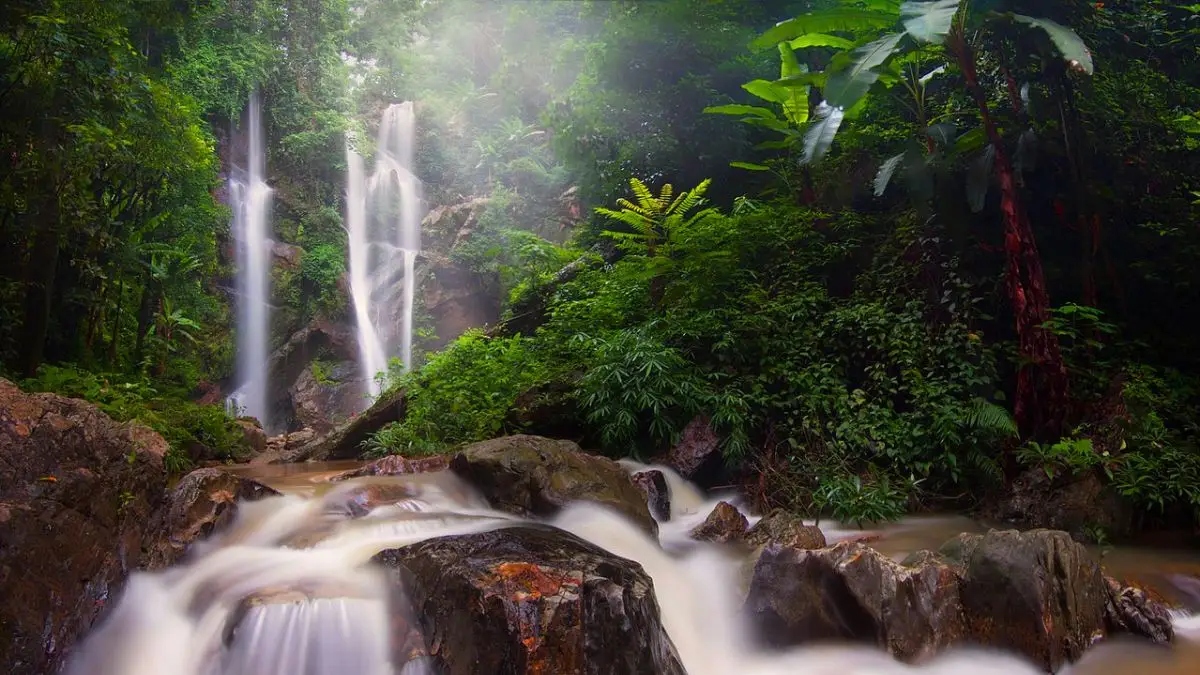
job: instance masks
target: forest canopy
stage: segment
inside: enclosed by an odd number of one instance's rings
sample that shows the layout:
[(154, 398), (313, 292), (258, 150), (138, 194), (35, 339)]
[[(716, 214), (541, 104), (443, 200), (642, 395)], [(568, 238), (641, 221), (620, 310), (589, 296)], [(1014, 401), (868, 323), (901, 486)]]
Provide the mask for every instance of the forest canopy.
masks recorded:
[[(271, 240), (290, 263), (272, 271), (272, 350), (319, 322), (352, 325), (346, 222), (347, 142), (366, 157), (386, 106), (414, 100), (417, 123), (416, 171), (431, 209), (470, 203), (479, 208), (468, 235), (426, 233), (438, 255), (487, 282), (500, 319), (458, 335), (435, 336), (431, 317), (417, 317), (415, 369), (380, 375), (407, 396), (407, 415), (370, 437), (365, 453), (428, 454), (513, 431), (569, 435), (613, 456), (656, 456), (700, 420), (718, 436), (729, 472), (764, 502), (855, 521), (886, 520), (920, 508), (964, 508), (1035, 473), (1053, 483), (1098, 480), (1149, 528), (1200, 524), (1200, 227), (1200, 6), (1160, 0), (1048, 3), (1031, 0), (674, 0), (590, 2), (447, 0), (17, 0), (0, 9), (0, 139), (8, 150), (0, 182), (0, 357), (4, 375), (28, 387), (89, 398), (119, 419), (141, 419), (167, 435), (176, 472), (192, 465), (196, 443), (231, 462), (248, 452), (237, 424), (220, 403), (233, 388), (237, 302), (227, 182), (241, 149), (246, 102), (261, 96), (273, 207)], [(320, 383), (332, 377), (319, 354), (305, 363)]]

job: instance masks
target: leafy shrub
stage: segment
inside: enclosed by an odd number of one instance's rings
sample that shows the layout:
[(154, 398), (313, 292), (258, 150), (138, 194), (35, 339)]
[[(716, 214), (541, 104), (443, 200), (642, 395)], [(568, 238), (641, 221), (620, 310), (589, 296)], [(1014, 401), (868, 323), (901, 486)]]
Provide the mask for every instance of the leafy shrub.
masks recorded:
[(93, 373), (68, 366), (43, 365), (34, 378), (24, 380), (20, 384), (26, 391), (49, 392), (90, 401), (118, 422), (137, 421), (161, 434), (171, 447), (164, 461), (169, 471), (179, 473), (190, 468), (187, 451), (187, 444), (198, 443), (210, 448), (218, 459), (235, 460), (244, 456), (248, 449), (242, 430), (222, 407), (213, 405), (202, 406), (183, 399), (163, 395), (147, 378), (129, 379), (121, 375)]
[(420, 370), (400, 378), (395, 386), (406, 388), (407, 410), (405, 419), (382, 429), (368, 441), (368, 452), (373, 455), (394, 454), (426, 454), (443, 450), (448, 446), (491, 438), (502, 432), (505, 418), (520, 394), (549, 380), (549, 372), (531, 340), (519, 336), (508, 338), (492, 338), (477, 330), (470, 330), (443, 351), (434, 354)]

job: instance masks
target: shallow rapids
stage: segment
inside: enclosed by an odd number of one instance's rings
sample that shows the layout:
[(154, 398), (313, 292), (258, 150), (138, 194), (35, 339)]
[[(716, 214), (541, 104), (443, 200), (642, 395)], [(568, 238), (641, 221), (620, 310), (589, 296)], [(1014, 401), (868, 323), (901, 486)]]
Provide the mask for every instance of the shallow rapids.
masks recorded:
[[(411, 476), (369, 477), (242, 505), (236, 522), (207, 541), (196, 544), (185, 562), (162, 572), (133, 574), (118, 604), (69, 661), (68, 675), (425, 675), (431, 668), (419, 658), (395, 671), (389, 643), (389, 603), (404, 602), (371, 560), (379, 552), (432, 538), (524, 524), (528, 521), (490, 509), (478, 495), (449, 472)], [(997, 652), (958, 649), (918, 666), (902, 664), (878, 649), (836, 644), (771, 653), (753, 648), (754, 638), (738, 620), (738, 561), (716, 546), (691, 542), (682, 554), (675, 554), (691, 526), (699, 523), (715, 503), (667, 469), (673, 515), (656, 541), (618, 514), (592, 504), (574, 503), (548, 522), (618, 556), (637, 561), (651, 577), (665, 628), (688, 675), (867, 675), (917, 674), (1034, 675), (1041, 671), (1021, 659)], [(1194, 640), (1200, 641), (1200, 620), (1180, 614), (1178, 640), (1187, 643), (1173, 650), (1116, 642), (1099, 647), (1063, 674), (1084, 675), (1198, 673)], [(364, 488), (385, 491), (394, 498), (374, 502)]]

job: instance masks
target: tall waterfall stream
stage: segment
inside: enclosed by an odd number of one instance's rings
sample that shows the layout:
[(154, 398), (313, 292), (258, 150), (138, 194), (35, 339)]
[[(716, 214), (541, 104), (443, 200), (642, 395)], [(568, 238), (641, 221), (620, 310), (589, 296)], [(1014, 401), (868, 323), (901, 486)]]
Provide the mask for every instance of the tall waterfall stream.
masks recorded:
[[(237, 521), (208, 540), (197, 543), (187, 562), (161, 572), (133, 574), (116, 608), (75, 654), (68, 668), (69, 675), (419, 675), (433, 672), (420, 658), (396, 671), (390, 663), (387, 587), (381, 570), (368, 563), (376, 553), (431, 538), (506, 527), (529, 522), (494, 510), (449, 471), (405, 476), (365, 477), (338, 483), (325, 482), (331, 472), (315, 466), (307, 471), (261, 478), (286, 494), (241, 506)], [(757, 650), (738, 618), (736, 560), (714, 545), (690, 543), (684, 554), (670, 554), (715, 504), (673, 473), (667, 473), (673, 518), (661, 524), (659, 542), (611, 511), (584, 502), (571, 505), (547, 522), (622, 557), (637, 561), (652, 578), (665, 629), (689, 675), (884, 675), (907, 673), (934, 675), (1032, 675), (1041, 672), (1017, 657), (991, 651), (957, 649), (921, 665), (905, 665), (876, 649), (844, 645), (810, 646), (777, 653)], [(1060, 672), (1071, 675), (1175, 675), (1200, 672), (1200, 621), (1180, 613), (1176, 646), (1169, 650), (1117, 641), (1094, 648), (1078, 663)], [(362, 513), (352, 494), (365, 483), (405, 486), (410, 498)], [(828, 539), (835, 540), (847, 532), (828, 528)]]

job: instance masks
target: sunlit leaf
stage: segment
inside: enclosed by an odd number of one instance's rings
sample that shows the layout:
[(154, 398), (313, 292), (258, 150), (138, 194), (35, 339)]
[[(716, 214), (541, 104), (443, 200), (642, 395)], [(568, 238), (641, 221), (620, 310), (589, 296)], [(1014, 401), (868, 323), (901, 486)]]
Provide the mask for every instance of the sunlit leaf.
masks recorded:
[(1094, 71), (1093, 57), (1083, 40), (1072, 30), (1049, 19), (1033, 17), (1018, 14), (1014, 14), (1013, 19), (1018, 22), (1026, 24), (1044, 30), (1065, 60), (1087, 74), (1092, 75)]
[(822, 102), (818, 108), (810, 127), (805, 135), (804, 144), (804, 151), (801, 163), (806, 165), (827, 154), (844, 118), (844, 110), (839, 106), (832, 106), (827, 102)]
[(754, 106), (738, 104), (728, 104), (730, 105), (713, 106), (705, 108), (702, 112), (712, 114), (737, 115), (750, 115), (770, 119), (777, 119), (776, 113), (770, 109)]
[(956, 139), (954, 146), (954, 152), (958, 154), (968, 154), (980, 149), (987, 143), (987, 139), (985, 131), (980, 127), (976, 127), (964, 133)]
[(757, 97), (765, 100), (781, 104), (789, 100), (790, 94), (786, 89), (775, 83), (767, 80), (757, 79), (742, 85), (743, 89)]
[(943, 65), (932, 70), (919, 78), (919, 82), (922, 84), (926, 84), (936, 76), (947, 71), (947, 66)]
[(849, 49), (854, 46), (854, 42), (846, 38), (823, 33), (810, 33), (801, 36), (791, 41), (789, 45), (792, 49), (799, 49), (815, 47), (827, 47), (839, 49)]
[(864, 96), (873, 84), (879, 79), (879, 74), (873, 70), (885, 62), (897, 50), (902, 34), (890, 34), (886, 36), (857, 49), (852, 53), (853, 61), (849, 67), (831, 74), (828, 79), (824, 92), (825, 98), (834, 106), (845, 108), (851, 106)]
[(876, 197), (881, 197), (885, 192), (896, 170), (905, 156), (904, 152), (887, 159), (881, 166), (874, 180), (874, 193)]
[(732, 162), (728, 165), (735, 168), (739, 168), (752, 171), (770, 171), (769, 167), (759, 164), (743, 162)]
[(934, 0), (922, 2), (905, 2), (901, 7), (901, 16), (905, 29), (913, 38), (924, 42), (941, 43), (952, 28), (954, 17), (959, 7), (959, 0)]
[(872, 29), (884, 28), (893, 25), (899, 17), (897, 13), (846, 8), (837, 8), (828, 10), (808, 13), (779, 23), (767, 31), (751, 43), (751, 48), (760, 50), (772, 47), (780, 42), (792, 40), (800, 36), (812, 33), (826, 33), (843, 31), (852, 33)]
[(966, 188), (968, 202), (972, 213), (977, 213), (983, 210), (990, 183), (995, 157), (996, 147), (990, 143), (979, 156), (971, 164), (968, 168)]

